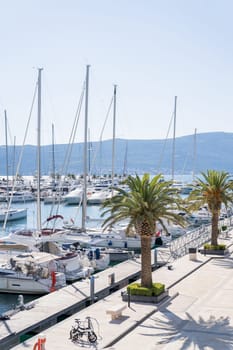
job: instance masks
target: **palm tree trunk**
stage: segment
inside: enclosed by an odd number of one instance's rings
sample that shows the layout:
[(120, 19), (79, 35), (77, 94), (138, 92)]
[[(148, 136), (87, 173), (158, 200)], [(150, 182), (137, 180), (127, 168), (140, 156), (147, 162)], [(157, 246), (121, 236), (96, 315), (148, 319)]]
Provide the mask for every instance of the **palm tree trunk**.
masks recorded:
[(144, 235), (142, 236), (141, 237), (141, 286), (144, 287), (151, 288), (152, 286), (152, 277), (151, 258), (151, 237), (149, 236)]
[(218, 222), (219, 216), (218, 211), (216, 212), (217, 211), (213, 212), (212, 217), (212, 230), (211, 241), (211, 245), (215, 245), (214, 246), (218, 245)]

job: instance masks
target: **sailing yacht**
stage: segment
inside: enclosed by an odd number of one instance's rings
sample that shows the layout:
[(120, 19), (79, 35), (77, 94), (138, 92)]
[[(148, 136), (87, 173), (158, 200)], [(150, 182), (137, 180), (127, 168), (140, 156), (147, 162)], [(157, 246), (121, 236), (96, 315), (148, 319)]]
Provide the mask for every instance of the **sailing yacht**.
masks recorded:
[[(7, 113), (5, 109), (5, 126), (6, 148), (6, 191), (1, 193), (0, 197), (0, 201), (7, 202), (7, 206), (1, 206), (0, 209), (0, 222), (4, 222), (3, 228), (5, 228), (7, 222), (21, 219), (25, 219), (27, 216), (27, 209), (25, 208), (12, 208), (11, 205), (12, 202), (20, 201), (15, 199), (17, 199), (22, 198), (19, 196), (23, 195), (23, 199), (27, 197), (27, 193), (23, 192), (18, 192), (13, 190), (9, 191), (8, 167), (8, 149), (7, 128)], [(28, 194), (32, 197), (32, 193)], [(34, 201), (34, 196), (33, 199)]]
[(14, 221), (19, 220), (26, 219), (27, 215), (27, 208), (14, 208), (0, 207), (0, 222), (4, 222), (6, 217), (7, 217), (7, 221)]

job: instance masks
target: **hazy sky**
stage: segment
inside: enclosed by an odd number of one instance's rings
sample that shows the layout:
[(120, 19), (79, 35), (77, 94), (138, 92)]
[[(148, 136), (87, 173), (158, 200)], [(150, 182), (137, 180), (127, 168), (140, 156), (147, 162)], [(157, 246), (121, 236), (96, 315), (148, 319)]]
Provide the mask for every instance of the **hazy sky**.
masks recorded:
[[(176, 135), (180, 136), (193, 134), (196, 127), (198, 133), (217, 131), (233, 132), (233, 23), (232, 19), (233, 7), (233, 0), (82, 0), (0, 0), (0, 43), (1, 47), (0, 68), (0, 144), (5, 144), (4, 127), (4, 110), (7, 110), (9, 129), (9, 145), (15, 138), (17, 144), (22, 144), (29, 115), (38, 72), (36, 67), (43, 67), (42, 80), (42, 143), (47, 144), (51, 143), (51, 124), (55, 125), (55, 143), (68, 143), (85, 76), (86, 65), (90, 63), (89, 116), (90, 139), (99, 140), (113, 92), (113, 85), (117, 83), (116, 137), (128, 139), (161, 139), (166, 138), (174, 107), (174, 97), (177, 96), (177, 116)], [(36, 105), (35, 105), (26, 144), (36, 144)], [(103, 133), (103, 139), (112, 139), (112, 110)], [(84, 113), (82, 113), (75, 141), (82, 142)]]

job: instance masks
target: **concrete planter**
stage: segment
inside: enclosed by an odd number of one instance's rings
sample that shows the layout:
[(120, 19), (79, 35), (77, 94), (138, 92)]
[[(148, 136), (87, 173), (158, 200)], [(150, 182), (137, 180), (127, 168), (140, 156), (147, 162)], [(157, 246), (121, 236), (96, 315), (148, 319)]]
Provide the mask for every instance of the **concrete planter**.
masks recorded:
[(217, 250), (205, 249), (201, 249), (198, 251), (202, 254), (207, 255), (216, 255), (223, 256), (227, 254), (228, 254), (228, 250), (227, 249), (223, 250)]
[(157, 296), (149, 296), (135, 295), (131, 295), (129, 296), (127, 292), (123, 292), (122, 295), (122, 300), (125, 301), (135, 302), (152, 303), (158, 303), (162, 301), (164, 299), (169, 296), (168, 290), (165, 290), (164, 292)]

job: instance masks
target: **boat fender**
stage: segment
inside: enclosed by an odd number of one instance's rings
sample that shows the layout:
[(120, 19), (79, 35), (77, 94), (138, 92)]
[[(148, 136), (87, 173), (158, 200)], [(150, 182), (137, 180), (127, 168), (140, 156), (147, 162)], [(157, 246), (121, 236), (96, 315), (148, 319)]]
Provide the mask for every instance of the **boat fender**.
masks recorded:
[(56, 275), (55, 271), (52, 271), (51, 274), (52, 284), (50, 288), (50, 292), (53, 292), (57, 289), (55, 288), (56, 282)]
[(95, 257), (98, 261), (100, 258), (100, 249), (98, 248), (96, 248), (95, 253)]
[(88, 253), (88, 257), (91, 261), (93, 258), (93, 252), (91, 249)]

